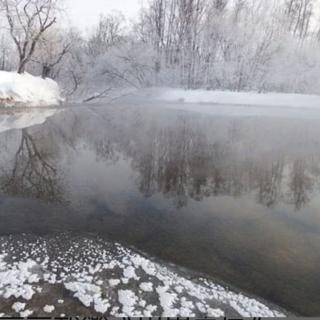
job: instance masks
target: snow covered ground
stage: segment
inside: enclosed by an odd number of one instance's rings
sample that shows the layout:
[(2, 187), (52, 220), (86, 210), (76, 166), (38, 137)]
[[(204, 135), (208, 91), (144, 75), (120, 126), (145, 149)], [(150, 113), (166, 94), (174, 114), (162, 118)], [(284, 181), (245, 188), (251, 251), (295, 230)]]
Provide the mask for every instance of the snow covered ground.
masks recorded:
[(196, 90), (170, 89), (153, 89), (148, 93), (159, 101), (171, 102), (188, 103), (215, 104), (230, 105), (253, 106), (286, 107), (295, 108), (320, 108), (320, 96), (314, 95), (291, 94), (279, 93), (267, 93), (245, 92), (216, 91)]
[(0, 107), (22, 106), (29, 107), (51, 106), (60, 104), (63, 100), (60, 94), (59, 88), (56, 82), (50, 79), (43, 79), (39, 77), (35, 77), (27, 73), (23, 74), (18, 74), (14, 72), (10, 72), (0, 71)]
[(180, 270), (156, 262), (118, 244), (107, 242), (101, 239), (74, 236), (67, 234), (56, 236), (40, 237), (24, 235), (4, 237), (0, 238), (0, 312), (4, 315), (36, 316), (74, 314), (90, 315), (94, 314), (101, 315), (146, 317), (153, 316), (206, 316), (221, 317), (227, 315), (250, 317), (260, 316), (267, 317), (284, 316), (284, 314), (254, 299), (232, 291), (207, 279), (184, 273)]

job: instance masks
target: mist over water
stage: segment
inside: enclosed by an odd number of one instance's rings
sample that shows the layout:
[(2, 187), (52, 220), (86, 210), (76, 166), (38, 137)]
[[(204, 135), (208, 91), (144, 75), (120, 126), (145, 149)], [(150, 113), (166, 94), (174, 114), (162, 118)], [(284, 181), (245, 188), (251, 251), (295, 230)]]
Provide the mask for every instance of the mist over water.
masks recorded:
[(210, 275), (244, 290), (258, 295), (298, 313), (315, 316), (320, 310), (318, 267), (320, 263), (320, 195), (320, 148), (320, 112), (303, 110), (304, 117), (298, 111), (289, 117), (282, 111), (266, 116), (263, 108), (253, 113), (250, 108), (240, 116), (234, 108), (208, 114), (166, 109), (161, 106), (115, 104), (110, 106), (83, 107), (73, 108), (51, 117), (45, 124), (25, 129), (8, 131), (0, 134), (0, 235), (19, 233), (47, 234), (74, 231), (80, 234), (93, 233), (140, 249), (152, 255)]

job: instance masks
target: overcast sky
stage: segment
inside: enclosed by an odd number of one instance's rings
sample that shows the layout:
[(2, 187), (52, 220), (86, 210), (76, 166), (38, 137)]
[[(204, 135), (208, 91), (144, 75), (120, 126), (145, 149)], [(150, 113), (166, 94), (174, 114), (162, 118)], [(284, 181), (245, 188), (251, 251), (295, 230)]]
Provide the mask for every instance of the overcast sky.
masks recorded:
[(70, 21), (73, 25), (85, 30), (90, 27), (96, 23), (101, 13), (105, 14), (110, 13), (115, 10), (120, 11), (129, 19), (136, 17), (138, 12), (142, 4), (147, 0), (66, 0), (66, 10), (70, 19)]

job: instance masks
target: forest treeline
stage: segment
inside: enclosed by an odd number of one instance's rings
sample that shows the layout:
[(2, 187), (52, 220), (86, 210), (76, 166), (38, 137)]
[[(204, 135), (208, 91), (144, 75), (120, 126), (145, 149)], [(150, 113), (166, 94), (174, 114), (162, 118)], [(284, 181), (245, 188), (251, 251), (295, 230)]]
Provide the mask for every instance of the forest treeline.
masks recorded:
[(114, 87), (139, 87), (161, 86), (194, 89), (270, 92), (320, 93), (320, 23), (320, 0), (151, 0), (141, 10), (135, 21), (126, 21), (122, 13), (113, 13), (97, 17), (97, 24), (89, 31), (84, 33), (65, 23), (68, 13), (63, 8), (63, 0), (0, 0), (0, 70), (16, 70), (21, 73), (26, 71), (36, 75), (52, 78), (59, 82), (66, 96), (87, 95), (91, 92), (103, 93)]

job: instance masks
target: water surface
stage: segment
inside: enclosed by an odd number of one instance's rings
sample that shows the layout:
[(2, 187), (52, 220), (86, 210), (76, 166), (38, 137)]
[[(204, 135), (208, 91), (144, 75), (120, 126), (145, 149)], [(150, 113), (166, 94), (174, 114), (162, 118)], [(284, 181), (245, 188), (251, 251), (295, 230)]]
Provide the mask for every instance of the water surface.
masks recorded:
[(75, 107), (53, 116), (44, 124), (25, 129), (8, 131), (0, 134), (0, 235), (28, 233), (44, 234), (74, 231), (79, 234), (92, 233), (138, 248), (152, 255), (210, 275), (248, 292), (258, 295), (299, 314), (320, 315), (320, 193), (320, 114), (315, 111), (282, 109), (269, 115), (265, 108), (260, 111), (252, 108), (240, 113), (238, 108), (224, 110), (220, 107), (209, 114), (148, 105), (129, 105), (117, 103), (109, 106)]

